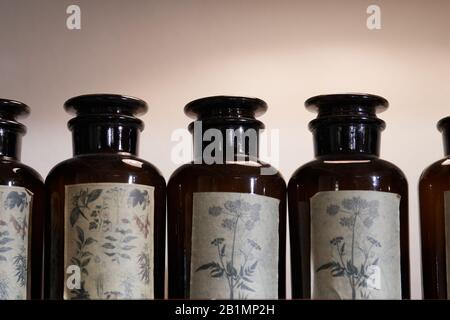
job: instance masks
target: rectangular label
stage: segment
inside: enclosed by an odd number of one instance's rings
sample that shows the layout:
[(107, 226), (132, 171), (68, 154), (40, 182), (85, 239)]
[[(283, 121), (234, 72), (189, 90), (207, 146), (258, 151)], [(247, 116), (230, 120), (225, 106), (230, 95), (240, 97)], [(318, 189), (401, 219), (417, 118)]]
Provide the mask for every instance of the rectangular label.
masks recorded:
[(29, 238), (30, 234), (29, 229), (32, 205), (32, 193), (23, 187), (0, 186), (0, 300), (22, 300), (27, 299), (27, 288), (29, 253)]
[(311, 198), (311, 271), (312, 291), (311, 295), (313, 299), (401, 299), (400, 233), (400, 222), (399, 215), (400, 195), (391, 193), (374, 191), (335, 191), (319, 192)]
[(153, 267), (154, 187), (136, 184), (116, 183), (89, 183), (85, 184), (68, 185), (65, 189), (65, 267), (66, 275), (65, 282), (64, 299), (150, 299), (154, 298)]
[(252, 194), (225, 192), (203, 192), (193, 194), (193, 214), (192, 233), (190, 298), (196, 299), (278, 299), (279, 225), (279, 200), (270, 197)]

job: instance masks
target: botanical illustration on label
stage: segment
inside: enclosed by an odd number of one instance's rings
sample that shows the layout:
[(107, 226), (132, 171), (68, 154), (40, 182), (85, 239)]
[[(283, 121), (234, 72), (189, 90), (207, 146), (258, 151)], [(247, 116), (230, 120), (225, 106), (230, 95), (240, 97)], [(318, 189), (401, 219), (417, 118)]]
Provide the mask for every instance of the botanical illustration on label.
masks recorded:
[(311, 277), (312, 299), (401, 299), (400, 233), (399, 216), (400, 195), (391, 193), (372, 191), (329, 191), (316, 193), (311, 199)]
[(269, 197), (251, 194), (224, 192), (202, 192), (193, 194), (193, 209), (190, 288), (190, 298), (195, 299), (274, 299), (278, 298), (278, 263), (279, 241), (279, 200)]
[(64, 299), (150, 299), (154, 298), (153, 273), (153, 261), (154, 187), (135, 184), (117, 183), (91, 183), (65, 186), (65, 270), (66, 274), (64, 295)]
[(445, 224), (445, 229), (446, 249), (446, 264), (447, 286), (447, 298), (450, 299), (450, 191), (445, 191), (447, 192), (444, 192)]
[(29, 233), (29, 225), (32, 203), (32, 193), (26, 189), (21, 187), (0, 186), (0, 300), (23, 300), (27, 298), (28, 253)]

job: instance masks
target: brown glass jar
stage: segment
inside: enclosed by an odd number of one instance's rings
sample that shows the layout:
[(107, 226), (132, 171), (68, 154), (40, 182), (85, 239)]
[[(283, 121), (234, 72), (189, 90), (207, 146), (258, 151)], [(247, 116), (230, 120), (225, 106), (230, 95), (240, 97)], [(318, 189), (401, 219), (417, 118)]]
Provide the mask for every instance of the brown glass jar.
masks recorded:
[(52, 169), (46, 180), (49, 211), (46, 226), (46, 241), (45, 296), (51, 299), (141, 299), (164, 298), (165, 180), (154, 166), (138, 157), (139, 136), (144, 126), (142, 121), (134, 116), (147, 112), (147, 104), (142, 100), (127, 96), (108, 94), (95, 94), (75, 97), (65, 103), (65, 110), (76, 116), (67, 123), (73, 135), (73, 158), (63, 161)]
[(432, 164), (424, 170), (420, 178), (419, 183), (420, 216), (421, 226), (422, 256), (423, 296), (426, 299), (450, 299), (450, 184), (450, 116), (439, 121), (437, 126), (443, 137), (445, 157)]
[(259, 130), (265, 126), (255, 118), (266, 111), (268, 105), (260, 99), (228, 96), (214, 96), (193, 101), (185, 107), (185, 114), (197, 120), (188, 127), (194, 137), (194, 161), (179, 168), (172, 175), (168, 184), (168, 232), (169, 298), (213, 299), (285, 298), (285, 196), (285, 183), (279, 172), (259, 160), (258, 154)]
[(21, 102), (7, 99), (0, 99), (0, 300), (42, 299), (42, 268), (43, 246), (43, 225), (44, 185), (41, 177), (36, 171), (20, 162), (22, 136), (27, 132), (24, 125), (15, 120), (19, 118), (23, 118), (29, 114), (29, 107)]
[(382, 97), (364, 94), (339, 94), (319, 96), (308, 99), (305, 104), (308, 109), (319, 113), (318, 117), (310, 123), (309, 127), (313, 134), (316, 159), (300, 167), (293, 175), (288, 185), (293, 298), (334, 299), (397, 299), (410, 297), (408, 230), (408, 188), (405, 176), (396, 166), (379, 158), (381, 132), (386, 124), (375, 115), (388, 107), (388, 102)]

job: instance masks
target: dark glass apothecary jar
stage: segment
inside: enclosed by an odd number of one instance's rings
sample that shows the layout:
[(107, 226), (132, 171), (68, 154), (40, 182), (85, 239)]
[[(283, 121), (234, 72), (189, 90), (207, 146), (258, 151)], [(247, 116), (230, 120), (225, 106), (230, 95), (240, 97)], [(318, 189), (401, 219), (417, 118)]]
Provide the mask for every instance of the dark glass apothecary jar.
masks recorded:
[(28, 106), (20, 102), (7, 99), (0, 99), (0, 300), (42, 299), (42, 293), (43, 222), (44, 202), (44, 186), (41, 176), (33, 169), (20, 162), (22, 137), (26, 132), (25, 126), (17, 121), (17, 119), (26, 117), (30, 111)]
[(308, 99), (305, 104), (308, 109), (318, 113), (317, 118), (310, 122), (309, 128), (313, 132), (315, 160), (303, 165), (293, 174), (288, 187), (291, 248), (292, 287), (294, 298), (332, 299), (401, 299), (410, 297), (408, 219), (408, 190), (406, 177), (396, 166), (380, 158), (380, 135), (386, 124), (375, 115), (388, 107), (388, 102), (382, 97), (365, 94), (337, 94), (318, 96)]
[(426, 299), (450, 299), (450, 189), (450, 118), (447, 117), (440, 120), (437, 126), (443, 137), (445, 157), (433, 163), (424, 170), (420, 178), (419, 183), (420, 216), (421, 226), (422, 260), (423, 296)]
[(51, 299), (142, 299), (163, 298), (164, 292), (165, 193), (165, 181), (157, 169), (151, 164), (138, 157), (139, 136), (144, 127), (143, 122), (135, 116), (147, 112), (147, 104), (142, 100), (127, 96), (108, 94), (94, 94), (75, 97), (65, 103), (65, 110), (76, 116), (67, 123), (73, 138), (73, 157), (55, 166), (46, 179), (49, 211), (46, 225), (45, 296)]
[(286, 185), (279, 172), (259, 159), (259, 130), (265, 126), (255, 118), (265, 112), (268, 107), (264, 101), (254, 98), (226, 96), (213, 96), (192, 101), (185, 108), (185, 113), (196, 120), (189, 127), (194, 139), (194, 161), (182, 166), (173, 173), (168, 184), (168, 232), (169, 298), (214, 299), (276, 299), (285, 297), (285, 261)]

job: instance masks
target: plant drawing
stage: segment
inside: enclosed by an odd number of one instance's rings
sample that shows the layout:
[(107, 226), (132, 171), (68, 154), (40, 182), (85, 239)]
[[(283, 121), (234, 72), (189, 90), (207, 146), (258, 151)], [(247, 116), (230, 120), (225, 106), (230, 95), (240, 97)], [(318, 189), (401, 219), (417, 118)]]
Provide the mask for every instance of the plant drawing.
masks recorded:
[(131, 258), (129, 254), (129, 251), (137, 247), (132, 244), (133, 240), (137, 239), (137, 237), (132, 235), (133, 229), (129, 228), (130, 220), (124, 218), (120, 220), (123, 224), (115, 229), (115, 236), (109, 235), (104, 238), (108, 241), (101, 246), (105, 249), (104, 253), (108, 256), (111, 257), (113, 262), (120, 264), (121, 259), (125, 259), (130, 260)]
[(102, 189), (95, 189), (89, 192), (88, 189), (80, 190), (78, 194), (74, 195), (72, 199), (73, 208), (70, 215), (70, 223), (73, 228), (80, 216), (87, 220), (88, 220), (83, 210), (89, 210), (89, 204), (95, 201), (102, 193)]
[(349, 286), (351, 290), (351, 296), (354, 301), (357, 297), (357, 290), (359, 290), (359, 297), (363, 299), (369, 299), (371, 289), (368, 285), (368, 280), (373, 273), (373, 268), (378, 265), (379, 260), (374, 251), (375, 248), (381, 248), (381, 243), (376, 239), (367, 235), (369, 230), (379, 215), (378, 210), (379, 204), (377, 200), (371, 201), (364, 200), (360, 197), (342, 199), (341, 205), (331, 205), (327, 207), (327, 214), (331, 217), (339, 217), (339, 224), (348, 230), (347, 237), (341, 236), (337, 236), (330, 240), (330, 246), (332, 247), (334, 254), (331, 260), (317, 268), (316, 272), (320, 272), (326, 270), (330, 270), (332, 277), (345, 277), (348, 281)]
[(96, 205), (94, 211), (93, 209), (89, 215), (90, 219), (91, 219), (89, 223), (89, 230), (95, 230), (99, 231), (106, 232), (110, 231), (112, 223), (109, 217), (109, 213), (108, 211), (109, 207), (106, 201), (105, 202), (104, 200), (102, 205)]
[(93, 254), (89, 251), (87, 247), (98, 241), (91, 237), (85, 238), (85, 235), (83, 229), (76, 225), (77, 239), (75, 240), (76, 248), (76, 256), (72, 257), (71, 262), (75, 265), (79, 266), (82, 274), (89, 275), (87, 267), (91, 261)]
[(0, 209), (0, 270), (5, 271), (7, 275), (0, 277), (0, 299), (24, 299), (26, 296), (27, 274), (27, 262), (28, 218), (30, 198), (26, 192), (9, 190), (7, 191), (0, 191), (1, 204)]
[(24, 192), (11, 191), (8, 194), (4, 204), (5, 208), (7, 208), (11, 210), (15, 208), (15, 207), (19, 208), (20, 213), (21, 211), (22, 213), (24, 209), (28, 207), (28, 201), (26, 193)]
[(0, 300), (7, 300), (9, 296), (9, 288), (6, 277), (2, 276), (0, 278)]
[[(12, 250), (13, 248), (7, 244), (11, 243), (10, 242), (14, 241), (14, 239), (10, 237), (10, 234), (8, 230), (7, 230), (0, 232), (0, 262), (5, 261), (6, 263), (7, 259), (6, 253)], [(4, 226), (8, 225), (4, 222), (0, 221), (0, 226)]]
[(139, 253), (138, 258), (139, 272), (140, 280), (146, 284), (150, 283), (150, 267), (151, 269), (150, 262), (150, 258), (147, 245), (146, 245), (141, 253)]
[[(75, 187), (70, 197), (72, 207), (68, 209), (69, 218), (68, 227), (72, 228), (73, 246), (68, 248), (71, 253), (70, 263), (79, 266), (83, 277), (80, 288), (69, 292), (72, 299), (134, 299), (144, 291), (143, 286), (151, 285), (150, 252), (144, 238), (149, 234), (150, 226), (150, 195), (148, 191), (119, 185), (105, 186), (91, 188), (87, 187)], [(138, 224), (137, 217), (142, 224)]]
[(19, 287), (23, 287), (26, 285), (27, 273), (27, 258), (24, 247), (22, 247), (22, 248), (18, 254), (13, 258), (13, 263), (15, 270), (16, 281)]
[[(248, 239), (240, 248), (236, 247), (237, 243), (237, 237), (242, 238), (246, 233), (251, 231), (256, 226), (260, 219), (261, 204), (251, 204), (242, 200), (226, 201), (223, 206), (214, 206), (210, 207), (208, 212), (211, 216), (216, 217), (223, 216), (221, 226), (230, 236), (232, 242), (227, 244), (225, 238), (216, 238), (211, 241), (211, 245), (217, 248), (217, 260), (209, 262), (198, 267), (195, 272), (209, 270), (212, 278), (225, 279), (229, 290), (229, 298), (233, 300), (238, 292), (238, 298), (242, 299), (247, 297), (246, 293), (256, 291), (251, 287), (252, 277), (257, 269), (258, 261), (253, 254), (254, 250), (260, 251), (262, 249), (255, 240)], [(242, 257), (239, 265), (236, 259), (238, 255)]]

